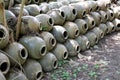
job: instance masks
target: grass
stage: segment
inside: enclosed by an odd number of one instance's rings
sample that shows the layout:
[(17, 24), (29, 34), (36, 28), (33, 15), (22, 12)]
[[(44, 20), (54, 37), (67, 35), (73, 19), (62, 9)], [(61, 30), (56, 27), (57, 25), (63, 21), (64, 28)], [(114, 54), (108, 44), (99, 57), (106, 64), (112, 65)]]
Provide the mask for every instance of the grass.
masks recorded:
[(93, 71), (91, 71), (88, 73), (90, 77), (95, 78), (99, 77), (98, 76), (97, 72)]
[(80, 75), (79, 74), (83, 73), (87, 73), (85, 74), (90, 77), (90, 78), (94, 80), (95, 79), (98, 77), (98, 72), (97, 71), (100, 67), (100, 65), (98, 64), (93, 65), (90, 70), (90, 66), (88, 64), (84, 64), (81, 66), (76, 67), (78, 68), (74, 68), (71, 70), (66, 70), (68, 69), (61, 67), (65, 64), (70, 65), (68, 63), (70, 62), (67, 60), (61, 60), (63, 61), (58, 61), (59, 67), (57, 70), (55, 70), (51, 76), (52, 79), (50, 80), (60, 80), (58, 79), (63, 80), (69, 80), (78, 79), (76, 78)]

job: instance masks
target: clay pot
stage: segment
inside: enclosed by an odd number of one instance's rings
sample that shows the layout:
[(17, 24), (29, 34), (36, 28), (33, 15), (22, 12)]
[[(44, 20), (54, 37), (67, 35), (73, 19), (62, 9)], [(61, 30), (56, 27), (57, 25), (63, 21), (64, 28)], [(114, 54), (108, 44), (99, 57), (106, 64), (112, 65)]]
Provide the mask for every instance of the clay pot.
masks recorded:
[(63, 25), (66, 30), (67, 30), (68, 36), (70, 38), (74, 38), (78, 37), (80, 32), (78, 26), (73, 22), (65, 22), (65, 24)]
[(53, 27), (54, 23), (54, 19), (50, 16), (46, 14), (40, 14), (35, 17), (37, 18), (40, 23), (41, 21), (42, 30), (45, 31), (51, 31)]
[(98, 39), (95, 33), (93, 32), (89, 32), (86, 34), (85, 35), (88, 39), (90, 43), (90, 46), (93, 46), (98, 43)]
[(22, 45), (20, 43), (14, 42), (10, 44), (5, 48), (4, 52), (5, 51), (10, 57), (9, 58), (11, 65), (12, 66), (16, 66), (23, 65), (26, 60), (28, 56), (28, 52), (26, 48)]
[(80, 46), (77, 41), (76, 41), (73, 39), (68, 39), (64, 44), (67, 49), (69, 54), (67, 55), (72, 56), (77, 56), (78, 52), (79, 54), (81, 49)]
[(57, 68), (58, 66), (57, 59), (55, 55), (53, 54), (54, 53), (48, 52), (43, 58), (39, 60), (40, 63), (42, 67), (45, 72), (51, 71)]
[(88, 26), (88, 29), (93, 29), (91, 28), (95, 27), (96, 24), (94, 19), (91, 15), (87, 15), (84, 19), (86, 22)]
[(28, 52), (29, 56), (30, 57), (34, 59), (39, 59), (43, 57), (46, 53), (47, 50), (45, 41), (41, 38), (36, 36), (31, 37), (33, 36), (25, 36), (21, 38), (19, 42), (24, 46), (25, 46)]
[(79, 29), (80, 33), (81, 34), (85, 34), (87, 32), (88, 28), (87, 22), (85, 20), (81, 19), (76, 19), (75, 22), (77, 25)]
[(75, 39), (79, 44), (81, 49), (81, 51), (85, 51), (85, 50), (89, 49), (90, 45), (90, 43), (87, 37), (83, 35), (80, 36)]
[(113, 23), (112, 22), (108, 22), (106, 23), (108, 30), (107, 34), (108, 34), (115, 31), (115, 27)]
[(26, 75), (29, 80), (40, 80), (43, 76), (42, 68), (39, 62), (35, 60), (31, 59), (28, 59), (24, 65), (23, 66), (24, 70)]
[(55, 46), (56, 44), (56, 40), (54, 36), (49, 32), (44, 31), (40, 33), (42, 38), (43, 38), (44, 42), (45, 40), (46, 46), (48, 51), (52, 50)]
[(54, 24), (57, 25), (63, 25), (65, 21), (66, 17), (65, 13), (62, 11), (58, 9), (54, 9), (56, 10), (52, 10), (47, 13), (49, 15), (54, 19)]
[(4, 26), (0, 25), (0, 49), (2, 49), (6, 47), (9, 41), (9, 34), (7, 30)]
[(52, 51), (54, 55), (55, 55), (58, 60), (63, 60), (68, 58), (68, 52), (66, 48), (63, 44), (57, 43), (55, 47)]
[(75, 20), (77, 14), (77, 10), (72, 6), (68, 6), (67, 5), (60, 7), (60, 10), (64, 12), (66, 16), (66, 21), (71, 21)]
[(62, 43), (66, 41), (68, 38), (68, 34), (65, 28), (61, 26), (55, 25), (57, 26), (54, 26), (52, 31), (51, 32), (58, 42)]

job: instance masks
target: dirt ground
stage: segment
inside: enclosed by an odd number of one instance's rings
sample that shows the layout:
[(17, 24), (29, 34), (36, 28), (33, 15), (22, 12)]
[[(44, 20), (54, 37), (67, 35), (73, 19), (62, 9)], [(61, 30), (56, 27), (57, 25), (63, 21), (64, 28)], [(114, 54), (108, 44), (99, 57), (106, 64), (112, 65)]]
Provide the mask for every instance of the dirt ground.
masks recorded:
[(59, 61), (59, 67), (55, 70), (51, 72), (45, 74), (44, 78), (41, 80), (120, 80), (120, 33), (118, 32), (114, 33), (113, 33), (106, 36), (102, 39), (100, 40), (98, 44), (86, 51), (81, 53), (82, 55), (79, 54), (77, 57), (70, 58), (66, 60), (62, 61)]

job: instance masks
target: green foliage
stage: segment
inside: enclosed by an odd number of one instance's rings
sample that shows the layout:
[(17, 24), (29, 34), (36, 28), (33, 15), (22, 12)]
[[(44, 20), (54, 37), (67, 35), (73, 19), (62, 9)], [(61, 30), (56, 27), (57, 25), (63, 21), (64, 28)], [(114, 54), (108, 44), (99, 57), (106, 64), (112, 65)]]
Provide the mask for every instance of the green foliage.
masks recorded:
[(83, 70), (87, 70), (88, 68), (88, 64), (84, 64), (82, 67)]
[(90, 77), (97, 78), (98, 77), (97, 72), (91, 71), (88, 73)]
[(60, 60), (62, 61), (58, 61), (58, 66), (63, 66), (61, 65), (65, 64), (69, 62), (66, 60)]
[(42, 30), (45, 31), (47, 30), (47, 27), (46, 26), (42, 26)]
[(101, 64), (95, 64), (94, 67), (95, 69), (99, 69), (100, 65)]

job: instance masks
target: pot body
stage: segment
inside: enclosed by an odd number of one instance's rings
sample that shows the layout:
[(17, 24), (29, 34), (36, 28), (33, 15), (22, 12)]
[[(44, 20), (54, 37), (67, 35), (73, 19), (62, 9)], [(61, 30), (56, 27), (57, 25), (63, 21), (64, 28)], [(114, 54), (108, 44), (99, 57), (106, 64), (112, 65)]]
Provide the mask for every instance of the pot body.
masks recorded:
[(85, 50), (89, 49), (90, 45), (90, 43), (87, 37), (83, 35), (80, 36), (75, 39), (79, 44), (81, 49), (81, 51), (85, 51)]
[(54, 36), (49, 32), (43, 31), (42, 33), (41, 31), (41, 36), (45, 42), (46, 44), (47, 49), (48, 51), (52, 50), (55, 46), (56, 44), (56, 40)]
[(77, 25), (79, 29), (80, 33), (81, 34), (85, 34), (87, 32), (88, 28), (87, 22), (85, 20), (81, 19), (76, 19), (75, 22)]
[(9, 80), (28, 80), (24, 73), (21, 71), (17, 69), (11, 69), (7, 75), (6, 74), (6, 79)]
[(23, 66), (23, 67), (25, 71), (25, 73), (29, 80), (40, 80), (43, 76), (42, 68), (39, 62), (35, 60), (31, 59), (28, 59), (24, 65)]
[(58, 9), (54, 9), (56, 10), (47, 11), (49, 12), (47, 14), (51, 16), (54, 20), (54, 24), (57, 25), (63, 25), (65, 21), (66, 17), (65, 13), (62, 11)]
[(10, 68), (10, 63), (9, 58), (4, 54), (8, 54), (2, 51), (0, 51), (0, 65), (1, 69), (0, 67), (0, 72), (2, 72), (2, 74), (7, 74)]
[(40, 32), (42, 29), (41, 24), (35, 17), (31, 16), (23, 16), (22, 19), (21, 25), (21, 29), (20, 33), (23, 34), (27, 34)]
[(5, 51), (10, 57), (9, 58), (11, 65), (12, 66), (16, 66), (14, 65), (18, 66), (17, 65), (19, 66), (20, 65), (18, 64), (23, 65), (26, 60), (28, 56), (28, 54), (27, 50), (22, 44), (15, 42), (14, 42), (10, 44), (5, 48), (4, 52)]
[(45, 14), (50, 10), (49, 5), (48, 3), (41, 3), (39, 6), (39, 7), (43, 14)]
[(75, 20), (77, 13), (76, 9), (72, 6), (68, 6), (67, 5), (60, 7), (60, 10), (64, 12), (66, 16), (66, 21), (71, 21)]
[(107, 34), (108, 34), (115, 31), (115, 27), (112, 22), (107, 21), (109, 22), (106, 23), (108, 30)]
[(86, 22), (88, 26), (88, 29), (93, 29), (91, 28), (95, 27), (96, 24), (94, 19), (91, 15), (87, 15), (84, 19)]
[(106, 24), (101, 23), (98, 27), (102, 30), (104, 35), (106, 35), (107, 31), (108, 33), (108, 28)]
[(92, 10), (84, 0), (83, 2), (79, 2), (76, 4), (83, 6), (85, 8), (86, 12), (86, 14), (89, 14)]
[(90, 46), (94, 46), (97, 42), (98, 44), (98, 39), (96, 35), (94, 34), (96, 33), (91, 32), (89, 32), (86, 34), (85, 35), (88, 39), (90, 43)]
[(9, 34), (7, 30), (4, 26), (0, 25), (0, 49), (2, 49), (6, 47), (9, 41)]
[(93, 17), (96, 24), (96, 26), (100, 24), (101, 22), (101, 15), (97, 12), (92, 12), (90, 13), (92, 17)]
[(43, 58), (39, 60), (40, 63), (44, 71), (46, 72), (56, 69), (58, 65), (56, 56), (52, 53), (50, 52), (48, 52)]
[(24, 46), (25, 46), (28, 52), (29, 57), (33, 58), (34, 59), (39, 59), (43, 57), (46, 53), (47, 50), (45, 41), (41, 38), (36, 36), (31, 37), (33, 36), (24, 36), (26, 37), (22, 37), (19, 42)]
[(40, 14), (41, 12), (41, 11), (38, 5), (34, 4), (31, 4), (24, 7), (27, 11), (28, 11), (31, 16), (35, 16)]
[(96, 35), (98, 39), (99, 40), (104, 37), (104, 33), (103, 32), (99, 27), (96, 27), (91, 30), (96, 34)]
[(52, 31), (51, 32), (58, 42), (62, 43), (66, 41), (68, 38), (68, 34), (65, 28), (61, 26), (56, 26), (58, 25), (54, 26)]
[(69, 39), (70, 38), (74, 38), (78, 37), (80, 32), (78, 26), (73, 22), (65, 22), (64, 27), (67, 31)]
[(45, 31), (51, 31), (53, 27), (54, 23), (54, 19), (50, 16), (46, 14), (40, 14), (35, 17), (37, 18), (40, 23), (41, 21), (42, 30)]
[(99, 7), (96, 1), (85, 1), (88, 6), (91, 10), (89, 11), (99, 11)]
[(101, 10), (100, 12), (99, 10), (99, 12), (101, 16), (101, 22), (106, 23), (108, 19), (108, 16), (106, 12)]
[(68, 58), (68, 53), (67, 49), (63, 44), (57, 43), (55, 47), (52, 51), (54, 55), (55, 55), (58, 60), (63, 60)]
[(107, 12), (108, 20), (111, 21), (113, 20), (115, 16), (112, 10), (108, 9), (107, 8), (106, 14)]
[(115, 27), (116, 31), (119, 31), (120, 29), (120, 20), (116, 18), (117, 19), (115, 19), (112, 21)]
[(104, 1), (103, 1), (97, 0), (99, 1), (96, 1), (98, 6), (100, 7), (100, 10), (106, 11), (107, 10), (107, 6), (105, 2), (104, 4)]
[[(9, 9), (11, 10), (9, 11), (12, 11), (18, 18), (19, 15), (20, 7), (13, 7)], [(28, 16), (29, 14), (29, 12), (25, 9), (23, 9), (23, 11), (22, 15), (24, 16)]]
[(77, 41), (76, 41), (73, 39), (68, 39), (64, 44), (68, 51), (70, 57), (71, 56), (77, 56), (78, 52), (79, 54), (81, 49), (80, 46)]
[(76, 18), (81, 18), (85, 17), (86, 13), (86, 11), (85, 7), (82, 6), (76, 3), (70, 4), (72, 6), (76, 9), (77, 13)]
[(13, 14), (14, 13), (9, 10), (5, 10), (5, 14), (8, 27), (9, 27), (13, 29), (14, 29), (17, 23), (17, 17)]

